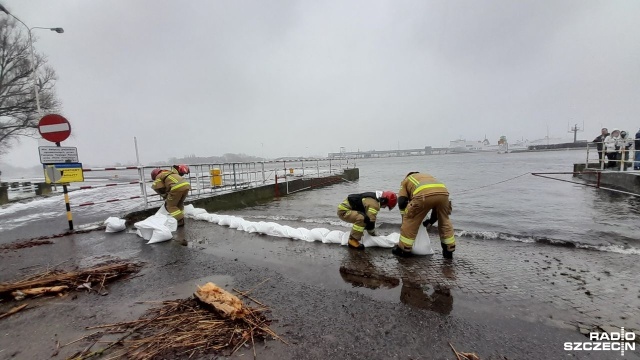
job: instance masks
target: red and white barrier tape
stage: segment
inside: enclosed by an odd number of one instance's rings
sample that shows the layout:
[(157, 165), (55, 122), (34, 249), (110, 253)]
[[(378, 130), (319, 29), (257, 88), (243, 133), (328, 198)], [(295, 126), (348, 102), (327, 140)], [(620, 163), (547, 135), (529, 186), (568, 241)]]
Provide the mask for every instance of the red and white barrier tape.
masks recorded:
[(104, 201), (96, 202), (90, 202), (84, 203), (77, 205), (72, 205), (72, 207), (81, 207), (93, 205), (110, 203), (115, 202), (126, 200), (137, 199), (141, 198), (143, 196), (134, 196), (132, 197), (120, 199), (113, 199)]
[(115, 167), (95, 168), (83, 168), (83, 172), (98, 171), (105, 171), (122, 170), (126, 170), (139, 169), (139, 167), (137, 166), (127, 166), (123, 167)]
[(104, 187), (121, 186), (135, 184), (140, 184), (140, 181), (131, 181), (133, 182), (116, 183), (94, 186), (81, 186), (77, 188), (73, 188), (73, 190), (77, 190), (92, 189)]

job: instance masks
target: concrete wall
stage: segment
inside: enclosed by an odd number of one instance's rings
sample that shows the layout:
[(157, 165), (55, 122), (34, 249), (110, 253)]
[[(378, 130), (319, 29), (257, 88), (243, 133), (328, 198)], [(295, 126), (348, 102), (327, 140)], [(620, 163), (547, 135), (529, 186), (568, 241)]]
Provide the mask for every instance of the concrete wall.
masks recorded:
[[(248, 189), (190, 201), (187, 198), (187, 203), (194, 205), (196, 207), (205, 209), (209, 212), (237, 209), (252, 206), (269, 202), (278, 196), (287, 196), (287, 182), (277, 184), (277, 190), (274, 184)], [(359, 168), (345, 170), (342, 175), (335, 175), (318, 178), (292, 180), (288, 182), (288, 191), (291, 193), (319, 188), (343, 182), (344, 180), (351, 181), (359, 180)], [(143, 219), (156, 213), (159, 207), (140, 211), (128, 214), (124, 217), (130, 222), (135, 222)]]
[(538, 150), (561, 149), (586, 149), (589, 143), (585, 140), (582, 140), (574, 143), (548, 144), (550, 145), (534, 145), (528, 146), (528, 150)]
[[(584, 171), (586, 167), (584, 163), (575, 163), (573, 167), (573, 172), (574, 172), (573, 176), (576, 177), (578, 176), (580, 172)], [(588, 166), (589, 169), (600, 169), (601, 166), (600, 163), (589, 163)]]
[[(640, 174), (626, 172), (612, 171), (600, 171), (600, 182), (601, 186), (614, 188), (637, 194), (640, 194)], [(586, 173), (584, 174), (580, 174), (580, 178), (587, 180), (593, 183), (597, 182), (597, 173)]]
[(43, 183), (37, 183), (36, 185), (37, 187), (35, 191), (36, 196), (47, 195), (52, 193), (52, 188), (51, 184)]

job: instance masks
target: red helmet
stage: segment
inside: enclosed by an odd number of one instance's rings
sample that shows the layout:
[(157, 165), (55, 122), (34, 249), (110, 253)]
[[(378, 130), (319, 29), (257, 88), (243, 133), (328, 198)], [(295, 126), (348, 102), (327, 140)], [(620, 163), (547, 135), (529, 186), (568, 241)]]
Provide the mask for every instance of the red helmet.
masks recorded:
[(396, 206), (397, 202), (397, 196), (394, 192), (390, 191), (384, 191), (381, 196), (381, 199), (387, 200), (382, 203), (388, 205), (389, 210), (391, 210)]
[(180, 165), (173, 165), (173, 167), (178, 173), (181, 176), (185, 175), (190, 173), (190, 169), (189, 169), (188, 165), (182, 164)]
[(152, 180), (156, 181), (155, 180), (156, 178), (158, 174), (159, 174), (163, 171), (159, 168), (156, 168), (152, 170), (151, 175)]

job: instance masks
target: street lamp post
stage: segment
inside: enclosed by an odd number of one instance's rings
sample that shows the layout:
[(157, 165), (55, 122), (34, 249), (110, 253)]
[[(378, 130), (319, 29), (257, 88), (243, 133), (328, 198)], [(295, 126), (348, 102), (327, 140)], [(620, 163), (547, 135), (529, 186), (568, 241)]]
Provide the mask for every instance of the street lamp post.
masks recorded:
[(39, 95), (37, 83), (35, 63), (35, 54), (33, 44), (31, 31), (34, 29), (42, 29), (54, 31), (57, 33), (63, 33), (65, 29), (58, 27), (54, 28), (42, 27), (34, 27), (30, 28), (22, 21), (17, 17), (9, 12), (5, 7), (0, 4), (0, 10), (15, 19), (27, 28), (30, 48), (31, 60), (31, 69), (34, 86), (34, 91), (35, 95), (38, 114), (42, 114), (40, 106)]

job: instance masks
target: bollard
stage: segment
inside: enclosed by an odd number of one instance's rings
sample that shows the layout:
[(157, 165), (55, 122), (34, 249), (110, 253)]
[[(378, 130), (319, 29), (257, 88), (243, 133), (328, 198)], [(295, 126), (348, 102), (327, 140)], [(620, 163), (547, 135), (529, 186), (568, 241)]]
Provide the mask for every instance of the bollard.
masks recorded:
[(8, 187), (6, 186), (0, 186), (0, 205), (3, 205), (9, 202), (8, 193)]
[(51, 184), (43, 183), (37, 183), (36, 186), (37, 186), (35, 192), (37, 196), (52, 194), (52, 188)]
[(221, 170), (219, 168), (215, 168), (210, 170), (210, 174), (211, 178), (210, 180), (212, 188), (213, 187), (218, 186), (222, 186), (223, 183)]

